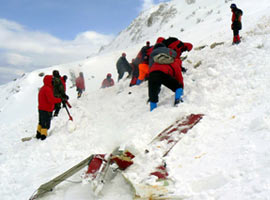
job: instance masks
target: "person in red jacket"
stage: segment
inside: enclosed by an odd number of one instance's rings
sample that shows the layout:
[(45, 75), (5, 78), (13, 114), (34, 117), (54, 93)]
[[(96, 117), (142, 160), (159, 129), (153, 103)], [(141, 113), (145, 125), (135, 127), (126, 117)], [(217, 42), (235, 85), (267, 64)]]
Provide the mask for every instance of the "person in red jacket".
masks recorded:
[(110, 87), (114, 85), (114, 79), (113, 81), (111, 73), (108, 73), (107, 76), (103, 81), (101, 87), (102, 88)]
[(233, 31), (233, 43), (231, 44), (238, 44), (242, 41), (240, 41), (239, 30), (243, 29), (242, 28), (241, 18), (243, 14), (242, 10), (238, 8), (237, 8), (236, 4), (232, 3), (230, 7), (232, 12), (232, 23), (231, 28)]
[(46, 75), (43, 80), (44, 84), (39, 91), (38, 98), (38, 104), (39, 118), (39, 122), (38, 124), (36, 138), (42, 140), (46, 139), (47, 135), (47, 132), (50, 127), (50, 125), (52, 117), (52, 113), (54, 109), (55, 104), (57, 103), (61, 103), (61, 98), (55, 98), (53, 92), (52, 79), (50, 75)]
[(79, 76), (76, 80), (76, 86), (78, 94), (77, 93), (77, 98), (80, 98), (82, 94), (83, 91), (85, 91), (85, 87), (84, 78), (83, 72), (81, 72), (80, 71)]
[[(175, 92), (175, 100), (174, 104), (175, 106), (179, 104), (182, 100), (183, 91), (184, 85), (181, 69), (182, 61), (177, 57), (178, 53), (175, 51), (171, 49), (161, 45), (154, 49), (150, 56), (153, 60), (154, 62), (151, 67), (149, 71), (148, 91), (150, 104), (150, 111), (154, 110), (157, 107), (158, 97), (161, 87), (161, 85), (163, 85)], [(165, 54), (169, 56), (171, 58), (169, 62), (165, 62), (161, 64), (156, 58)]]

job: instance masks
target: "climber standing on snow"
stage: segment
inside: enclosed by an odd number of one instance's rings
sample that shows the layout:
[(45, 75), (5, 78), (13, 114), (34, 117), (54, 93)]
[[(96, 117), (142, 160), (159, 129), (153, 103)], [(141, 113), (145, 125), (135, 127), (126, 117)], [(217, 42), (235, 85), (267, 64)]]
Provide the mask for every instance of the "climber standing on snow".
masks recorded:
[(241, 18), (243, 14), (242, 10), (238, 8), (237, 8), (236, 4), (232, 3), (230, 7), (232, 12), (232, 23), (231, 28), (233, 31), (233, 43), (231, 44), (238, 44), (242, 41), (240, 41), (239, 30), (243, 29), (242, 28)]
[(50, 125), (52, 117), (52, 113), (54, 109), (56, 103), (61, 103), (62, 99), (54, 97), (53, 88), (51, 81), (52, 79), (51, 75), (46, 75), (43, 80), (44, 85), (43, 85), (39, 91), (38, 98), (38, 104), (39, 120), (36, 137), (38, 139), (44, 140), (47, 136), (47, 132), (50, 127)]
[(122, 55), (118, 60), (116, 64), (116, 66), (118, 74), (118, 81), (123, 78), (124, 73), (127, 72), (128, 72), (129, 77), (131, 76), (132, 68), (126, 58), (126, 53), (122, 53)]
[[(58, 70), (53, 70), (52, 84), (53, 88), (54, 96), (58, 98), (61, 98), (64, 105), (64, 103), (70, 98), (66, 95), (65, 90), (65, 83), (63, 84), (64, 81), (61, 80), (61, 77)], [(58, 116), (59, 112), (61, 108), (61, 103), (56, 103), (55, 106), (55, 110), (53, 115), (54, 117)]]
[(83, 72), (80, 72), (79, 75), (80, 76), (76, 78), (76, 86), (77, 94), (77, 98), (80, 98), (82, 94), (83, 91), (85, 91), (85, 87), (84, 78)]

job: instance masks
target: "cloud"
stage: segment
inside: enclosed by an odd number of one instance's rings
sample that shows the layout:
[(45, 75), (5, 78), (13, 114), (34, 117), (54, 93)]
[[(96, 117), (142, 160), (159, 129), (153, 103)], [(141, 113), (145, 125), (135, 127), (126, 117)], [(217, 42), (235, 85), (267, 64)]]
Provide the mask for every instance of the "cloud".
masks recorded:
[(62, 40), (47, 33), (29, 30), (25, 27), (15, 22), (4, 19), (0, 19), (0, 66), (6, 66), (27, 71), (31, 71), (37, 68), (47, 67), (58, 64), (71, 62), (83, 59), (90, 55), (90, 54), (98, 52), (101, 46), (109, 43), (113, 39), (114, 35), (105, 35), (92, 31), (80, 33), (72, 40)]
[(4, 66), (0, 67), (0, 85), (11, 81), (23, 75), (24, 73), (24, 71), (23, 70), (10, 68), (9, 66)]
[(3, 55), (3, 59), (6, 60), (7, 64), (17, 66), (24, 66), (28, 65), (32, 63), (32, 59), (29, 57), (14, 53), (7, 53)]
[(141, 0), (142, 2), (141, 10), (143, 11), (148, 9), (152, 7), (157, 4), (161, 3), (162, 2), (166, 2), (171, 0)]
[(146, 10), (154, 6), (155, 5), (154, 0), (142, 0), (143, 2), (142, 6), (142, 10)]
[(17, 69), (12, 69), (8, 67), (0, 67), (0, 73), (3, 74), (1, 73), (9, 74), (13, 74), (19, 76), (20, 76), (25, 72), (23, 70)]

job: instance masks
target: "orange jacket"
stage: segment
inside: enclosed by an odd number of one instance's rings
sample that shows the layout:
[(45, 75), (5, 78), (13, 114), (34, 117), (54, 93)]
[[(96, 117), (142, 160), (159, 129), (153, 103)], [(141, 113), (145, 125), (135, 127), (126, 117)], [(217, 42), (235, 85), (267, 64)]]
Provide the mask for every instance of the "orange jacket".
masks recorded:
[(149, 73), (149, 65), (144, 63), (140, 63), (142, 64), (139, 64), (139, 75), (138, 79), (142, 81), (146, 78), (144, 77), (147, 77)]

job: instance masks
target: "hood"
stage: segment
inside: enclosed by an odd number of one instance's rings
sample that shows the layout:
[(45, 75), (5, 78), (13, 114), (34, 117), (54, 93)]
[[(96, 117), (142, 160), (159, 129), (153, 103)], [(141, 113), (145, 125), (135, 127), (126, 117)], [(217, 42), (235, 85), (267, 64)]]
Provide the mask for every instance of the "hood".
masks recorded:
[(44, 85), (51, 87), (52, 87), (52, 75), (46, 75), (43, 80)]

